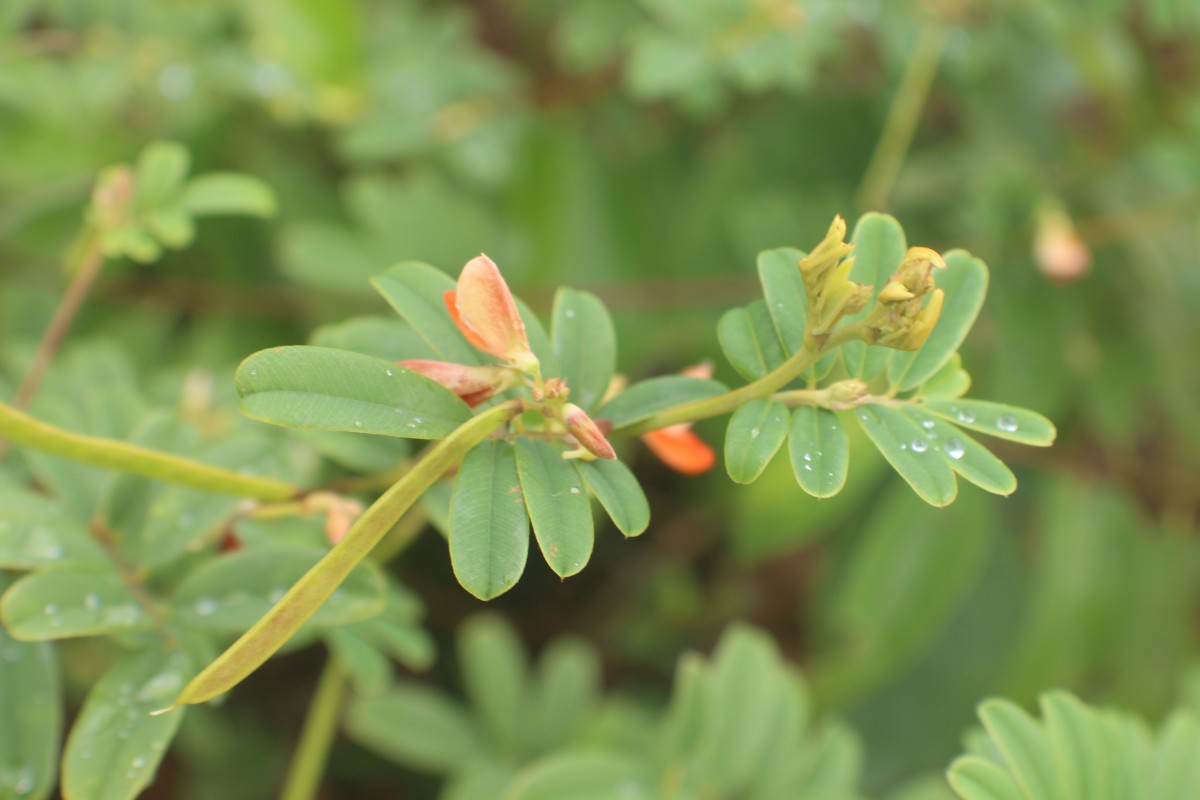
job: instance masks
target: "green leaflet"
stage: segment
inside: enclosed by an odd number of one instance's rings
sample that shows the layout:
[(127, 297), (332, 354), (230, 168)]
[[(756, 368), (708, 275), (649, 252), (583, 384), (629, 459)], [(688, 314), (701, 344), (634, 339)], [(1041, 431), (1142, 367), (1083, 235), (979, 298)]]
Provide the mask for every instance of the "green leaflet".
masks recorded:
[(461, 765), (477, 758), (481, 748), (473, 723), (459, 705), (444, 698), (440, 693), (415, 685), (395, 685), (384, 695), (356, 698), (349, 706), (346, 717), (346, 730), (350, 737), (369, 749), (400, 763), (441, 774), (454, 771)]
[(961, 757), (953, 763), (947, 776), (954, 790), (965, 800), (1026, 800), (1026, 796), (1019, 789), (1008, 774), (992, 762), (975, 756)]
[(719, 321), (717, 331), (720, 344), (731, 365), (747, 380), (756, 380), (778, 367), (785, 361), (786, 355), (779, 341), (772, 318), (767, 309), (766, 300), (757, 300), (746, 306), (732, 309), (724, 314)]
[(905, 405), (902, 411), (924, 430), (930, 451), (943, 458), (956, 473), (981, 488), (992, 493), (1007, 496), (1016, 490), (1017, 481), (1010, 469), (989, 451), (969, 436), (947, 422), (917, 406)]
[(932, 399), (955, 399), (962, 396), (969, 390), (971, 383), (970, 375), (962, 368), (961, 354), (955, 353), (938, 371), (924, 382), (916, 391), (917, 396)]
[(804, 255), (802, 251), (792, 248), (779, 248), (758, 253), (757, 267), (765, 298), (767, 309), (773, 321), (779, 339), (788, 355), (802, 348), (807, 317), (807, 300), (802, 277), (797, 264)]
[[(322, 549), (275, 546), (245, 550), (219, 556), (207, 561), (183, 579), (172, 598), (175, 613), (185, 624), (198, 629), (235, 633), (247, 630), (268, 612), (325, 554)], [(382, 610), (384, 583), (378, 568), (369, 563), (356, 568), (326, 602), (315, 610), (307, 624), (314, 626), (336, 625), (368, 618)]]
[(636, 477), (620, 460), (599, 459), (592, 461), (577, 461), (576, 465), (590, 492), (597, 498), (617, 527), (627, 537), (638, 536), (647, 529), (650, 521), (650, 509), (646, 497)]
[(469, 407), (450, 391), (431, 380), (385, 360), (347, 351), (304, 346), (292, 346), (260, 351), (241, 363), (236, 378), (243, 414), (281, 426), (378, 434), (403, 438), (430, 439), (443, 438), (472, 416)]
[(449, 551), (455, 575), (462, 586), (478, 598), (488, 600), (500, 595), (516, 584), (525, 568), (529, 544), (529, 523), (521, 488), (513, 445), (502, 441), (488, 441), (474, 448), (465, 458), (457, 473), (450, 505)]
[[(43, 800), (49, 796), (56, 782), (57, 764), (62, 725), (63, 703), (58, 655), (54, 646), (47, 643), (26, 643), (13, 640), (4, 629), (0, 628), (0, 725), (0, 797), (26, 798), (30, 800)], [(6, 579), (0, 575), (0, 588), (4, 587)]]
[(557, 753), (523, 771), (512, 782), (503, 796), (503, 800), (562, 800), (567, 797), (576, 800), (611, 800), (618, 797), (647, 798), (653, 797), (653, 784), (643, 763), (632, 756), (602, 751)]
[(946, 269), (934, 271), (937, 286), (945, 291), (944, 303), (938, 320), (924, 345), (916, 352), (894, 351), (888, 365), (888, 376), (891, 383), (903, 391), (914, 389), (937, 372), (961, 345), (979, 313), (987, 291), (988, 269), (982, 261), (959, 249), (946, 254)]
[(454, 290), (456, 285), (454, 279), (432, 266), (416, 262), (402, 262), (390, 268), (387, 272), (372, 279), (371, 283), (400, 316), (420, 335), (440, 360), (470, 365), (482, 363), (484, 355), (467, 342), (448, 313), (443, 298), (444, 292)]
[(617, 342), (611, 318), (601, 300), (591, 293), (562, 288), (557, 292), (553, 306), (552, 348), (561, 366), (561, 375), (567, 379), (571, 401), (589, 412), (596, 407), (604, 396), (616, 367)]
[(726, 469), (732, 480), (738, 483), (750, 483), (757, 479), (778, 451), (787, 437), (789, 428), (789, 417), (787, 408), (781, 403), (765, 399), (758, 399), (745, 404), (732, 414), (727, 429), (725, 443), (725, 455)]
[(357, 316), (340, 322), (323, 325), (310, 334), (308, 345), (358, 352), (392, 361), (410, 359), (436, 359), (437, 355), (414, 329), (401, 319), (391, 316)]
[(0, 607), (0, 616), (11, 635), (27, 642), (151, 629), (154, 622), (120, 575), (112, 567), (94, 566), (56, 568), (27, 575), (15, 582), (4, 595)]
[(535, 752), (554, 749), (573, 739), (591, 715), (600, 695), (602, 670), (598, 652), (584, 641), (571, 637), (561, 637), (551, 642), (540, 656), (536, 673), (526, 693), (530, 723), (524, 730), (527, 745)]
[(594, 535), (590, 504), (577, 471), (569, 461), (563, 459), (561, 450), (548, 442), (521, 438), (516, 443), (517, 464), (526, 507), (540, 548), (549, 566), (561, 577), (569, 577), (583, 569), (591, 555)]
[(1037, 723), (1019, 707), (1007, 701), (990, 700), (980, 705), (978, 714), (988, 733), (999, 749), (1009, 770), (1013, 775), (1027, 797), (1037, 800), (1053, 798), (1055, 791), (1054, 760), (1045, 737)]
[(799, 407), (792, 414), (790, 431), (789, 452), (793, 471), (799, 484), (804, 491), (818, 498), (832, 497), (842, 490), (847, 477), (849, 457), (849, 440), (837, 414), (830, 410), (811, 407)]
[(183, 210), (189, 214), (198, 216), (203, 215), (230, 214), (269, 217), (275, 213), (277, 206), (274, 194), (269, 186), (253, 176), (235, 173), (214, 172), (201, 175), (190, 180), (184, 188), (181, 201)]
[(953, 470), (948, 462), (933, 450), (922, 427), (899, 410), (880, 405), (859, 407), (854, 413), (861, 426), (887, 460), (921, 498), (932, 505), (945, 506), (953, 502), (957, 493), (957, 486)]
[(106, 562), (106, 555), (87, 533), (84, 526), (58, 505), (26, 489), (15, 487), (0, 486), (0, 508), (5, 516), (0, 521), (0, 568), (24, 570), (59, 565), (102, 564)]
[(181, 651), (167, 652), (149, 651), (130, 655), (112, 667), (90, 692), (69, 736), (63, 763), (62, 789), (65, 800), (131, 800), (152, 781), (159, 764), (183, 717), (182, 711), (156, 716), (150, 714), (169, 705), (194, 670), (189, 658)]
[(458, 630), (457, 641), (460, 670), (465, 693), (483, 728), (502, 751), (515, 752), (520, 745), (521, 731), (527, 721), (526, 693), (529, 682), (529, 665), (525, 650), (514, 629), (496, 614), (479, 614), (466, 621)]
[(925, 408), (961, 427), (996, 437), (1034, 446), (1050, 446), (1058, 433), (1050, 420), (1032, 411), (996, 402), (964, 399), (951, 400), (931, 399), (922, 403)]
[(646, 380), (633, 385), (602, 406), (595, 416), (610, 421), (614, 427), (623, 427), (648, 418), (660, 411), (688, 402), (705, 399), (725, 393), (727, 389), (724, 385), (713, 380), (680, 376), (664, 376)]

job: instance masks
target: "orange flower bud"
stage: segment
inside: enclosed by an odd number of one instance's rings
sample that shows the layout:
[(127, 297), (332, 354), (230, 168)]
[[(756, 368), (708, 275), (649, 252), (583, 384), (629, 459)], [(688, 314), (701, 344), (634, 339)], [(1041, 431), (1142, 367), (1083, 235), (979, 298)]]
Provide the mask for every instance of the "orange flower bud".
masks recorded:
[(607, 459), (616, 459), (616, 453), (595, 421), (590, 418), (581, 407), (568, 403), (564, 409), (564, 420), (568, 431), (579, 443), (583, 447), (597, 457)]
[(1092, 253), (1076, 231), (1070, 219), (1061, 208), (1047, 208), (1040, 212), (1033, 247), (1034, 259), (1041, 273), (1050, 280), (1060, 283), (1068, 283), (1078, 280), (1088, 273), (1092, 265)]
[(711, 447), (691, 431), (689, 423), (670, 426), (643, 434), (641, 438), (653, 453), (670, 468), (687, 475), (698, 475), (711, 469), (716, 464), (716, 456)]
[(535, 370), (537, 361), (529, 346), (524, 324), (517, 309), (514, 299), (497, 266), (484, 254), (467, 262), (460, 274), (456, 290), (445, 293), (445, 301), (453, 319), (466, 338), (477, 348), (527, 371)]
[(498, 392), (511, 387), (519, 381), (518, 376), (510, 369), (500, 366), (472, 366), (432, 360), (407, 360), (398, 362), (400, 366), (422, 375), (440, 384), (458, 395), (469, 405), (473, 407), (486, 400)]

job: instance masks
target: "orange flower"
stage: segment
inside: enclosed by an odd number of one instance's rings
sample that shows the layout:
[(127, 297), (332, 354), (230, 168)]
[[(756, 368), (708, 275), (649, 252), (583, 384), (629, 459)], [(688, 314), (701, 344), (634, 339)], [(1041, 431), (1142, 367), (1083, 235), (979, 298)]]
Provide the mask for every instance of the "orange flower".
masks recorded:
[(474, 407), (501, 391), (517, 384), (520, 379), (518, 374), (512, 369), (497, 365), (481, 366), (472, 366), (440, 361), (415, 359), (396, 362), (401, 366), (431, 379), (457, 394), (470, 406)]
[(692, 431), (690, 423), (681, 423), (642, 434), (641, 439), (658, 458), (669, 467), (685, 475), (699, 475), (711, 469), (716, 464), (716, 456), (711, 447)]
[(444, 293), (445, 304), (459, 329), (472, 345), (527, 372), (535, 372), (538, 363), (529, 346), (526, 331), (512, 295), (497, 266), (484, 254), (467, 262), (460, 274), (456, 289)]
[[(690, 423), (681, 423), (642, 434), (641, 439), (658, 458), (669, 467), (685, 475), (699, 475), (711, 469), (716, 464), (716, 456), (711, 447), (692, 431)], [(713, 366), (711, 362), (703, 362), (686, 368), (679, 373), (683, 376), (702, 379), (712, 378)]]

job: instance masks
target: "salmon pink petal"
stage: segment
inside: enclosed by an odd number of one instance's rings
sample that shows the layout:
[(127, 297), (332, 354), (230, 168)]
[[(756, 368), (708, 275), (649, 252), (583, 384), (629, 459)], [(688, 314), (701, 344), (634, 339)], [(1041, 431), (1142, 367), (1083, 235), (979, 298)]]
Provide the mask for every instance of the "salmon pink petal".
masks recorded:
[(607, 440), (599, 425), (587, 415), (583, 409), (573, 404), (567, 404), (564, 410), (564, 420), (568, 431), (581, 445), (595, 456), (606, 459), (616, 459), (616, 454), (611, 445)]
[(475, 406), (497, 393), (514, 385), (518, 379), (511, 369), (499, 366), (470, 366), (447, 362), (428, 360), (406, 360), (397, 363), (403, 367), (433, 380), (460, 396), (468, 405)]
[(457, 324), (471, 342), (485, 352), (514, 364), (524, 367), (536, 363), (529, 346), (525, 328), (512, 295), (497, 266), (484, 254), (467, 262), (460, 274), (454, 299)]
[(456, 297), (456, 291), (452, 290), (447, 290), (443, 295), (444, 302), (448, 310), (453, 321), (470, 344), (481, 350), (488, 352), (488, 345), (476, 332), (464, 324), (459, 314)]
[(711, 469), (716, 464), (716, 456), (712, 448), (693, 432), (687, 424), (681, 424), (645, 433), (641, 438), (654, 454), (670, 468), (687, 475), (698, 475)]

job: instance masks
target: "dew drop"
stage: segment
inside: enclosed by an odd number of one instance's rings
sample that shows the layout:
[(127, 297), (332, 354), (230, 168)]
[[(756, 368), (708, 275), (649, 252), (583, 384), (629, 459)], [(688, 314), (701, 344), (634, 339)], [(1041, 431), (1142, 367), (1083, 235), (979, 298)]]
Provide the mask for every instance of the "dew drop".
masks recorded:
[(930, 419), (925, 419), (921, 424), (924, 429), (928, 431), (933, 430), (935, 426), (935, 422)]
[(45, 550), (46, 557), (51, 560), (57, 560), (61, 558), (63, 554), (63, 547), (56, 545), (51, 545)]
[(145, 759), (139, 756), (134, 758), (131, 763), (131, 767), (134, 769), (139, 769), (145, 765)]
[(211, 616), (217, 609), (218, 605), (216, 601), (212, 598), (203, 597), (196, 600), (193, 606), (194, 613), (200, 616)]
[(386, 370), (386, 374), (389, 378), (394, 376), (394, 374), (393, 370), (389, 369)]
[(756, 439), (760, 434), (760, 430), (757, 428), (752, 428), (750, 432), (751, 439)]
[(996, 422), (996, 426), (999, 430), (1007, 432), (1014, 432), (1018, 430), (1019, 425), (1017, 420), (1012, 414), (1004, 414), (997, 418)]
[(47, 615), (52, 615), (56, 613), (58, 609), (55, 604), (47, 604), (44, 608), (44, 613)]
[(974, 412), (968, 409), (956, 410), (956, 420), (965, 424), (971, 424), (975, 422), (976, 416)]
[(807, 462), (813, 461), (812, 460), (812, 456), (808, 453), (804, 453), (803, 456), (803, 460)]
[(355, 424), (355, 427), (360, 428), (364, 427), (363, 426), (363, 422), (359, 421), (356, 420), (354, 424)]
[(579, 495), (580, 493), (580, 488), (578, 487), (571, 487), (569, 492), (573, 495)]
[(85, 597), (85, 605), (87, 609), (94, 610), (100, 606), (100, 598), (95, 593), (89, 594)]
[(909, 448), (908, 447), (907, 443), (900, 443), (900, 449), (902, 450), (906, 450)]
[(804, 464), (804, 470), (807, 471), (812, 471), (813, 469), (812, 465), (810, 464)]
[(414, 417), (413, 421), (415, 425), (419, 425), (423, 423), (423, 419), (419, 417)]
[(575, 311), (572, 309), (566, 309), (565, 315), (567, 318), (572, 319), (575, 317)]
[(916, 439), (911, 444), (911, 448), (914, 453), (922, 453), (926, 451), (929, 446), (928, 442), (922, 439)]
[(946, 454), (952, 459), (957, 460), (962, 458), (965, 454), (965, 446), (962, 440), (955, 438), (951, 438), (944, 443), (943, 448)]

